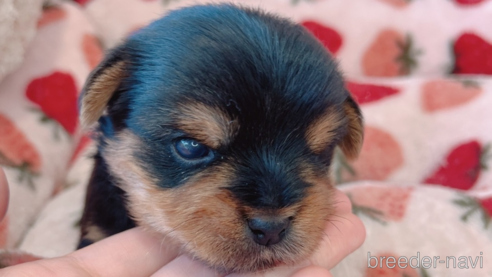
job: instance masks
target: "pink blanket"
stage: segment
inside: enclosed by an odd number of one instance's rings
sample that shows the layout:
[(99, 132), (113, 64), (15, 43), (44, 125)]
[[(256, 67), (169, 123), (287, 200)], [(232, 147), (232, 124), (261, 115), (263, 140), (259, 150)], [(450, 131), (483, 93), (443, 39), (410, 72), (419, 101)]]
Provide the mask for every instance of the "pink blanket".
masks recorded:
[[(242, 0), (233, 2), (260, 7), (289, 17), (310, 29), (338, 59), (348, 81), (347, 86), (361, 106), (365, 119), (365, 140), (360, 160), (348, 164), (341, 154), (337, 156), (333, 172), (341, 190), (348, 194), (353, 203), (353, 210), (365, 223), (368, 235), (365, 244), (332, 270), (335, 276), (492, 276), (492, 151), (492, 76), (492, 0), (435, 0), (419, 1), (397, 0)], [(89, 141), (78, 128), (75, 99), (87, 75), (102, 57), (103, 49), (117, 44), (121, 39), (173, 8), (205, 1), (179, 1), (107, 0), (93, 0), (65, 3), (45, 10), (38, 22), (37, 34), (32, 41), (20, 68), (0, 81), (0, 162), (6, 170), (12, 189), (8, 216), (0, 225), (0, 247), (23, 250), (44, 257), (54, 257), (73, 251), (78, 237), (77, 223), (80, 217), (85, 187), (91, 167)], [(413, 264), (391, 267), (412, 258)]]

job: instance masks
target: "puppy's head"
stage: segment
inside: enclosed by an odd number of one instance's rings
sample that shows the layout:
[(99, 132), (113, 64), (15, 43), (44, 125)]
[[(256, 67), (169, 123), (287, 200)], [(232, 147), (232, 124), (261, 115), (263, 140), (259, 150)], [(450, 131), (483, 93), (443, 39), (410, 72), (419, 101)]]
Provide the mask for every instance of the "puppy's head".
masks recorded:
[(360, 111), (345, 89), (335, 64), (321, 44), (303, 28), (286, 20), (261, 12), (228, 5), (212, 5), (187, 8), (173, 12), (135, 34), (112, 52), (88, 80), (81, 101), (81, 120), (86, 127), (97, 122), (101, 134), (100, 150), (119, 186), (126, 192), (128, 209), (138, 224), (180, 241), (187, 252), (217, 269), (238, 272), (261, 270), (283, 263), (299, 261), (313, 252), (320, 241), (333, 204), (331, 200), (332, 185), (329, 176), (330, 165), (335, 147), (339, 146), (350, 157), (356, 157), (362, 142), (362, 125)]

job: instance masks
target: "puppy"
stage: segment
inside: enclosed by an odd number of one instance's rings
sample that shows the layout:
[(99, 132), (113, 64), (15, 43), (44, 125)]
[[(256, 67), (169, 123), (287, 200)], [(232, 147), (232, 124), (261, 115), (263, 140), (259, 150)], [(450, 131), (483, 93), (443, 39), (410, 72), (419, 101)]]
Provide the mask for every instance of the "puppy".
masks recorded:
[(322, 45), (304, 28), (289, 21), (258, 10), (225, 5), (196, 6), (174, 11), (131, 36), (121, 45), (113, 50), (89, 78), (80, 99), (81, 121), (84, 126), (96, 125), (98, 152), (95, 156), (95, 167), (90, 181), (82, 223), (81, 247), (136, 226), (141, 226), (179, 243), (185, 252), (219, 271), (228, 272), (248, 272), (268, 269), (277, 265), (298, 262), (311, 254), (320, 242), (334, 205), (331, 198), (333, 187), (329, 172), (334, 151), (337, 146), (351, 159), (358, 154), (363, 138), (362, 118), (358, 107), (344, 87), (344, 83), (334, 61)]

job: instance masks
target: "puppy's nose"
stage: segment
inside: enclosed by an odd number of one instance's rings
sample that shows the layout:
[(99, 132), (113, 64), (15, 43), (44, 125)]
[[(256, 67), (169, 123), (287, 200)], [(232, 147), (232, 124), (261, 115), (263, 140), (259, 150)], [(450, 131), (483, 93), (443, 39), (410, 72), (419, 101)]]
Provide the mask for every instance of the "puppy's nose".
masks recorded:
[(286, 231), (290, 224), (291, 218), (261, 217), (256, 217), (248, 220), (248, 225), (252, 233), (253, 239), (255, 242), (261, 245), (267, 246), (275, 244), (281, 241), (285, 235)]

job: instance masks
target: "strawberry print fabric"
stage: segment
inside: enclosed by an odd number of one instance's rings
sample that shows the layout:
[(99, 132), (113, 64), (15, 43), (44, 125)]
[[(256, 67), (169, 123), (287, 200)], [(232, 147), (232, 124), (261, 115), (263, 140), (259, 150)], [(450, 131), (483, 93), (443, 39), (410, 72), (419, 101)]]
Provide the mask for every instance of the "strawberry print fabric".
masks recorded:
[(16, 69), (21, 65), (25, 52), (36, 32), (36, 22), (38, 17), (41, 13), (41, 9), (43, 2), (42, 0), (2, 0), (0, 3), (0, 62), (0, 80)]
[[(490, 225), (492, 192), (472, 194), (443, 187), (414, 185), (402, 186), (396, 183), (358, 182), (344, 185), (339, 188), (352, 199), (354, 211), (366, 225), (367, 238), (363, 245), (339, 264), (332, 271), (333, 276), (385, 277), (390, 276), (400, 277), (411, 276), (419, 277), (440, 276), (458, 277), (465, 276), (483, 277), (491, 276), (492, 270), (489, 253), (492, 248), (492, 223)], [(384, 263), (375, 267), (375, 259), (380, 261), (382, 257), (392, 257), (397, 261), (400, 257), (408, 259), (414, 258), (411, 266), (388, 266)], [(423, 266), (422, 260), (426, 256), (436, 263)], [(459, 257), (465, 257), (466, 263), (459, 264)], [(375, 257), (370, 260), (371, 268), (368, 264), (368, 256)], [(417, 268), (417, 255), (420, 264)], [(445, 263), (438, 263), (441, 259)]]
[(27, 50), (23, 64), (0, 82), (0, 164), (4, 169), (10, 184), (10, 201), (7, 217), (0, 224), (0, 247), (11, 248), (19, 244), (28, 226), (32, 225), (39, 211), (59, 188), (63, 186), (70, 159), (81, 137), (77, 120), (78, 116), (76, 100), (83, 83), (102, 55), (102, 51), (94, 37), (93, 29), (79, 8), (73, 4), (63, 4), (58, 6), (45, 6), (37, 22), (37, 32)]
[[(262, 8), (291, 18), (313, 33), (338, 60), (347, 80), (347, 89), (362, 108), (365, 122), (365, 139), (359, 160), (347, 161), (340, 152), (336, 154), (332, 172), (338, 186), (352, 201), (354, 213), (362, 219), (367, 229), (367, 239), (363, 246), (340, 263), (332, 272), (334, 276), (368, 277), (492, 276), (491, 252), (492, 244), (492, 109), (492, 31), (492, 0), (268, 0), (234, 0), (233, 3)], [(107, 49), (172, 9), (192, 4), (209, 3), (204, 0), (76, 0), (73, 5), (65, 4), (47, 9), (38, 21), (38, 34), (29, 51), (40, 56), (27, 55), (22, 71), (0, 82), (0, 130), (8, 130), (9, 136), (0, 136), (0, 160), (7, 168), (9, 179), (16, 190), (8, 217), (0, 225), (0, 247), (17, 245), (19, 249), (44, 257), (53, 257), (73, 251), (78, 237), (78, 227), (85, 189), (92, 164), (88, 158), (92, 143), (87, 135), (80, 132), (76, 118), (75, 98), (90, 69), (95, 67), (103, 55), (100, 45)], [(368, 253), (377, 260), (383, 257), (442, 256), (483, 258), (483, 268), (462, 269), (443, 266), (410, 268), (368, 267)], [(38, 204), (29, 211), (21, 210), (21, 204), (36, 198), (43, 204), (56, 195), (47, 205)], [(0, 261), (18, 261), (32, 256), (0, 254)], [(54, 45), (63, 47), (56, 55), (48, 51)], [(40, 206), (44, 207), (30, 229), (26, 222), (33, 222)]]
[[(243, 0), (225, 1), (221, 0), (214, 3), (227, 2), (239, 3), (243, 5), (262, 8), (291, 18), (313, 32), (338, 59), (344, 73), (352, 77), (370, 77), (429, 76), (456, 74), (492, 74), (492, 34), (488, 26), (492, 26), (492, 0), (429, 0), (425, 1), (407, 0), (271, 0), (267, 1), (255, 0)], [(90, 0), (81, 2), (96, 26), (105, 46), (112, 47), (127, 35), (163, 15), (169, 10), (193, 4), (209, 3), (205, 0), (184, 0), (160, 1), (126, 0), (123, 6), (119, 0)]]
[(492, 114), (487, 107), (492, 101), (492, 84), (492, 79), (480, 77), (460, 77), (450, 78), (412, 78), (401, 80), (349, 80), (347, 87), (361, 107), (365, 122), (365, 136), (361, 154), (358, 160), (351, 163), (342, 160), (336, 174), (340, 183), (357, 180), (369, 180), (440, 185), (461, 190), (483, 189), (492, 187), (492, 173), (489, 169), (492, 157), (490, 148), (492, 143)]

